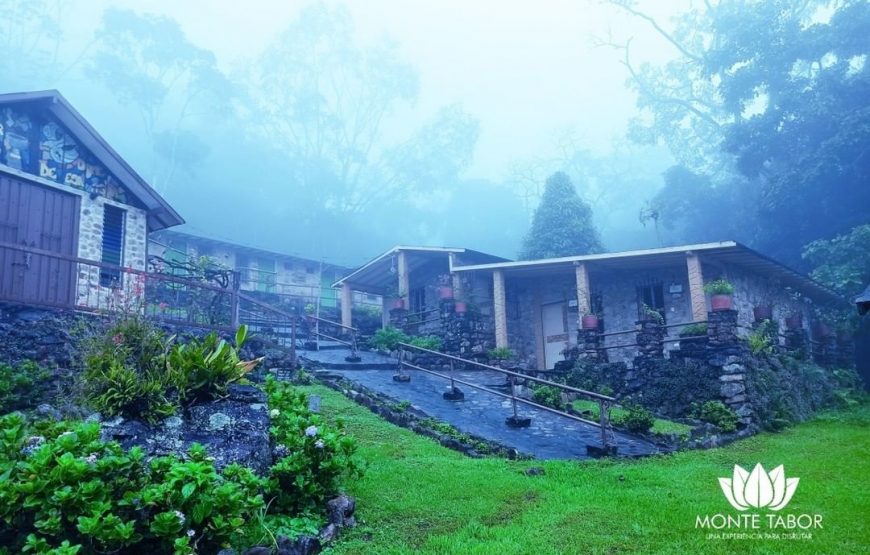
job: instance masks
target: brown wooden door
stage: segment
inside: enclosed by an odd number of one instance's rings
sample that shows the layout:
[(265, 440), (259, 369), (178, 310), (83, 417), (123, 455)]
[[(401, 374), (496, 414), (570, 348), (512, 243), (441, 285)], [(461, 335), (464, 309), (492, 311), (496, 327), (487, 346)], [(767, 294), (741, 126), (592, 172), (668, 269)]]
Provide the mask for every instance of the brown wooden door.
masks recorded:
[[(62, 257), (72, 257), (77, 256), (79, 212), (80, 200), (78, 196), (35, 184), (10, 176), (0, 174), (0, 243), (9, 243), (56, 253)], [(70, 260), (42, 254), (30, 253), (8, 248), (0, 248), (0, 299), (16, 302), (54, 306), (74, 306), (76, 264)]]

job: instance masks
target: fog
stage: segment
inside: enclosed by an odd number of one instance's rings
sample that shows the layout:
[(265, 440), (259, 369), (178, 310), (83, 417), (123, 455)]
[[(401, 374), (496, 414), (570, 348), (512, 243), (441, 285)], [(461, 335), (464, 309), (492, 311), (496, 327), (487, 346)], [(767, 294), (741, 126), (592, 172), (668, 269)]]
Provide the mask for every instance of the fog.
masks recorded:
[[(793, 78), (806, 68), (808, 82), (841, 79), (833, 112), (845, 115), (851, 102), (859, 110), (852, 140), (866, 139), (866, 97), (867, 8), (860, 2), (783, 2), (780, 11), (763, 2), (492, 2), (367, 0), (354, 2), (110, 1), (2, 1), (0, 91), (58, 89), (127, 160), (189, 222), (177, 230), (355, 267), (394, 244), (460, 245), (512, 258), (518, 254), (549, 174), (564, 170), (590, 208), (604, 248), (610, 251), (735, 238), (800, 267), (802, 247), (814, 240), (831, 238), (868, 221), (867, 155), (837, 147), (838, 164), (852, 173), (822, 168), (811, 182), (799, 181), (818, 160), (789, 158), (783, 153), (816, 155), (812, 144), (797, 152), (785, 142), (793, 139), (771, 124), (771, 93), (783, 82), (765, 81), (764, 62)], [(813, 47), (775, 50), (763, 42), (776, 32), (795, 33), (813, 28)], [(741, 150), (766, 130), (783, 143), (767, 152)], [(819, 203), (831, 194), (841, 201)]]

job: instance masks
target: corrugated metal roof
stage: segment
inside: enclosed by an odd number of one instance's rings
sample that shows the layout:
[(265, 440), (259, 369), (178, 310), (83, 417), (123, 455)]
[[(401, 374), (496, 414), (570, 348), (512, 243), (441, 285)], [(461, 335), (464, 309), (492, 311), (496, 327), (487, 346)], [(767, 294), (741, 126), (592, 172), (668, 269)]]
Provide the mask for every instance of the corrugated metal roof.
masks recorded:
[(141, 177), (126, 162), (72, 106), (57, 90), (38, 91), (0, 94), (0, 104), (25, 103), (36, 103), (42, 105), (66, 127), (70, 133), (102, 163), (120, 182), (131, 195), (143, 205), (147, 213), (149, 230), (154, 231), (185, 223), (182, 217)]

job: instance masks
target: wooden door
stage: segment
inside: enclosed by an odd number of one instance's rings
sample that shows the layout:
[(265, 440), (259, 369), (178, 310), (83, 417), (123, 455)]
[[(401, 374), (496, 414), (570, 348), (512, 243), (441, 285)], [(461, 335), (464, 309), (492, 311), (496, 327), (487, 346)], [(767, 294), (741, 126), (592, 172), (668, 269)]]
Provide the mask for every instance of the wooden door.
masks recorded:
[(0, 299), (29, 304), (70, 307), (74, 305), (76, 264), (68, 258), (77, 256), (80, 197), (44, 186), (35, 184), (13, 177), (0, 174), (0, 243), (8, 243), (54, 253), (59, 257), (0, 247)]
[(568, 336), (565, 319), (565, 302), (541, 305), (544, 346), (545, 366), (548, 370), (554, 368), (555, 363), (564, 359), (563, 351), (568, 347)]

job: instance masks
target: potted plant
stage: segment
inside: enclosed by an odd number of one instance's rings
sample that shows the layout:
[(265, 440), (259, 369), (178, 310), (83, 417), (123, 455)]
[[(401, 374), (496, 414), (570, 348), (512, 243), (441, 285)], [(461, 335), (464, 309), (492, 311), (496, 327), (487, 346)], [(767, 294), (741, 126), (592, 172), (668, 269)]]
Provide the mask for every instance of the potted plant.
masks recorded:
[(581, 318), (581, 325), (582, 329), (587, 330), (593, 330), (598, 329), (599, 325), (599, 316), (594, 313), (586, 313)]
[(760, 323), (766, 320), (773, 320), (773, 308), (771, 304), (767, 303), (763, 303), (758, 305), (753, 308), (753, 314), (755, 323)]
[(704, 291), (711, 295), (711, 310), (716, 311), (731, 310), (732, 306), (734, 288), (732, 284), (724, 279), (720, 278), (704, 285)]
[(388, 300), (388, 310), (400, 310), (405, 308), (405, 300), (404, 296), (400, 295), (397, 288), (392, 288), (386, 296)]
[(436, 288), (439, 300), (450, 300), (454, 298), (454, 289), (452, 285), (452, 277), (448, 274), (442, 274), (438, 276), (438, 284)]
[(495, 361), (496, 365), (502, 368), (508, 365), (507, 361), (512, 359), (516, 356), (514, 351), (507, 347), (498, 347), (488, 351), (490, 359)]
[(785, 323), (787, 328), (791, 330), (796, 330), (801, 329), (803, 325), (802, 320), (803, 314), (799, 311), (794, 311), (788, 315), (785, 319)]

